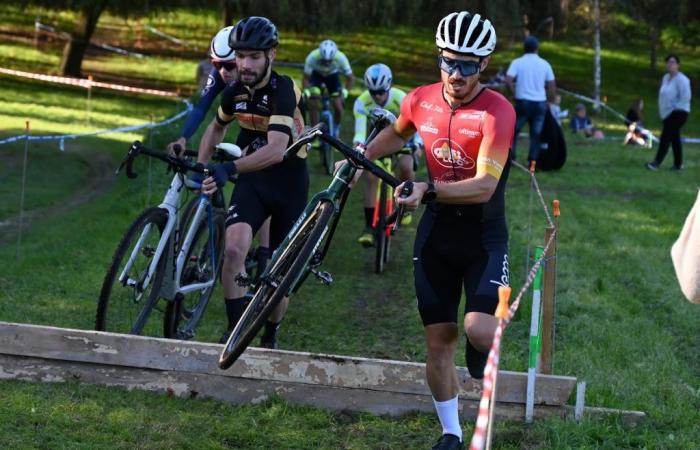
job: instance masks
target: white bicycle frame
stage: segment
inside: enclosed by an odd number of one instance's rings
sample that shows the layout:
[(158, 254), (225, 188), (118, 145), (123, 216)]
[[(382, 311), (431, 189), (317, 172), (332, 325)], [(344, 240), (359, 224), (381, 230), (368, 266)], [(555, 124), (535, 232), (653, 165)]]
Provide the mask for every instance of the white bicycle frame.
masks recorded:
[[(148, 269), (147, 275), (142, 282), (141, 291), (145, 291), (152, 280), (161, 259), (167, 249), (167, 260), (164, 279), (159, 295), (167, 300), (172, 301), (178, 293), (185, 294), (195, 291), (207, 289), (215, 283), (215, 276), (208, 282), (180, 286), (180, 280), (188, 252), (203, 217), (206, 213), (205, 208), (211, 208), (211, 201), (208, 196), (200, 194), (198, 206), (176, 258), (172, 256), (178, 247), (179, 235), (179, 220), (180, 200), (185, 184), (183, 175), (176, 172), (162, 202), (158, 207), (168, 212), (168, 219)], [(119, 277), (119, 282), (133, 287), (138, 281), (131, 279), (125, 280), (131, 269), (145, 239), (153, 225), (149, 223), (142, 232), (124, 268)], [(213, 230), (213, 225), (210, 217), (209, 221), (210, 235)], [(215, 259), (215, 254), (213, 250), (210, 255)], [(172, 240), (170, 235), (174, 235)]]

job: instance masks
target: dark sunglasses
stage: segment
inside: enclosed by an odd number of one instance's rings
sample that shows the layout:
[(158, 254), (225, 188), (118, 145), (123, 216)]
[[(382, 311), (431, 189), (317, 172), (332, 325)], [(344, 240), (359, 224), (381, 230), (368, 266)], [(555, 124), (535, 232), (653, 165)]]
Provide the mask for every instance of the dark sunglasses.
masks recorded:
[(380, 96), (385, 94), (389, 91), (383, 90), (369, 90), (371, 96)]
[(235, 62), (234, 62), (213, 61), (212, 62), (212, 63), (217, 70), (219, 70), (223, 68), (228, 71), (230, 71), (235, 70), (237, 66)]
[(474, 75), (480, 71), (481, 62), (472, 60), (468, 61), (452, 59), (439, 55), (438, 58), (438, 65), (441, 70), (451, 75), (457, 70), (458, 70), (463, 77)]

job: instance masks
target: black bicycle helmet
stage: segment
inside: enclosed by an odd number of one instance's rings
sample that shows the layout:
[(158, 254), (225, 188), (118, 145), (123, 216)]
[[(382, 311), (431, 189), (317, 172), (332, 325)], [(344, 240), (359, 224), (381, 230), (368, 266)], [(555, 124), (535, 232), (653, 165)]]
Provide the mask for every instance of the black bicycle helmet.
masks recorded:
[(264, 17), (255, 16), (251, 16), (241, 20), (236, 25), (230, 35), (229, 40), (230, 47), (235, 50), (266, 50), (277, 46), (278, 42), (278, 33), (275, 25), (268, 19)]

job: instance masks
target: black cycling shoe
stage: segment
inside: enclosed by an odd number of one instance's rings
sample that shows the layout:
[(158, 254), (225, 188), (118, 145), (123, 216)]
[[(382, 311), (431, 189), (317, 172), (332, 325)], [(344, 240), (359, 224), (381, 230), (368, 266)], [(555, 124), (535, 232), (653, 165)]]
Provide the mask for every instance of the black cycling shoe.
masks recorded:
[(277, 349), (278, 347), (277, 341), (276, 338), (271, 340), (263, 340), (261, 337), (260, 343), (260, 347), (270, 349)]
[(464, 442), (460, 440), (458, 436), (451, 434), (443, 434), (437, 442), (432, 448), (432, 450), (464, 450)]
[(466, 340), (465, 358), (468, 370), (472, 378), (477, 379), (482, 379), (484, 376), (484, 371), (488, 357), (488, 352), (484, 353), (479, 351), (473, 347), (468, 338)]

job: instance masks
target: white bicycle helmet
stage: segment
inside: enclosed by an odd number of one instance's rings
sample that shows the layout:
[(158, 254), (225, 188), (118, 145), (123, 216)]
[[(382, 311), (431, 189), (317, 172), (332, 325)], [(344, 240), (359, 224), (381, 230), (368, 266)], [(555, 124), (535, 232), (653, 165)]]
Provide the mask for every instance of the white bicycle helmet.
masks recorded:
[(452, 51), (456, 53), (472, 55), (480, 57), (484, 57), (490, 55), (495, 49), (497, 39), (495, 30), (490, 21), (486, 19), (482, 19), (480, 15), (464, 11), (460, 12), (454, 12), (446, 16), (439, 22), (436, 33), (436, 44), (439, 49)]
[(319, 47), (321, 59), (328, 61), (332, 60), (335, 56), (338, 50), (337, 46), (335, 42), (331, 40), (325, 40), (321, 42)]
[(226, 62), (235, 60), (235, 51), (229, 46), (229, 37), (234, 27), (229, 25), (228, 27), (222, 28), (214, 37), (211, 42), (210, 49), (210, 55), (213, 60), (216, 61)]
[(381, 64), (374, 64), (367, 69), (364, 76), (364, 81), (367, 88), (371, 91), (387, 91), (391, 88), (392, 82), (392, 72), (388, 66), (380, 63)]

